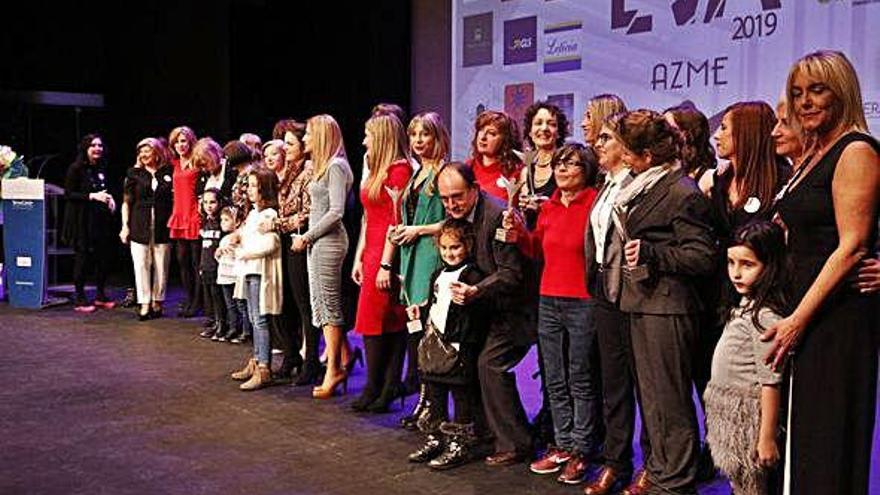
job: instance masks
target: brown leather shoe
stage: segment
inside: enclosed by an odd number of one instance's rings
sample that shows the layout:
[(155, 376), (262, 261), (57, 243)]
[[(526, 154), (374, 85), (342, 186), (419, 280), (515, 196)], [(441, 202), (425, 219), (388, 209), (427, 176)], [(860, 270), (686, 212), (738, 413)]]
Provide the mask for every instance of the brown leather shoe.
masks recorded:
[(506, 451), (502, 452), (498, 452), (485, 458), (485, 465), (493, 467), (500, 467), (509, 466), (521, 463), (525, 460), (525, 456), (522, 454), (515, 451)]
[(653, 487), (653, 484), (649, 481), (646, 470), (641, 470), (627, 488), (622, 491), (620, 495), (642, 495), (647, 494), (649, 489)]
[(615, 493), (619, 487), (625, 481), (620, 474), (610, 467), (604, 466), (597, 478), (585, 487), (584, 492), (585, 495), (605, 495)]

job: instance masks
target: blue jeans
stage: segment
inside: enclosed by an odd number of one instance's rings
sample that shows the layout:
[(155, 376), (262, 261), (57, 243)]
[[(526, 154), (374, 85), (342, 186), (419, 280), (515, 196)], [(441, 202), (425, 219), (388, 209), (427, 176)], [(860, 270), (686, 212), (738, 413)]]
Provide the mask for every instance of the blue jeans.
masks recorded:
[(228, 327), (227, 336), (230, 337), (235, 336), (242, 332), (243, 328), (243, 317), (237, 301), (233, 298), (234, 288), (234, 284), (230, 284), (226, 285), (219, 285), (224, 301), (227, 314), (226, 320)]
[(266, 315), (260, 313), (260, 295), (261, 275), (247, 275), (245, 278), (245, 293), (247, 304), (248, 314), (253, 330), (253, 342), (254, 356), (259, 364), (269, 365), (271, 354), (268, 320)]
[(598, 378), (596, 372), (599, 363), (595, 362), (596, 342), (595, 327), (591, 324), (592, 312), (591, 300), (562, 297), (540, 296), (538, 330), (545, 373), (545, 386), (548, 392), (557, 446), (569, 452), (578, 452), (586, 456), (593, 454), (598, 450), (602, 419)]

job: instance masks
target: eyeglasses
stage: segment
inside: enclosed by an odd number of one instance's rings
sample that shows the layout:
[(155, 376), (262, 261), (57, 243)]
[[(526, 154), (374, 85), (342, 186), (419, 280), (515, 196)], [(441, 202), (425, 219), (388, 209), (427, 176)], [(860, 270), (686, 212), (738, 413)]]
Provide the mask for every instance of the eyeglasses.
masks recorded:
[(563, 160), (557, 161), (552, 164), (553, 168), (564, 166), (569, 167), (584, 167), (583, 163), (573, 158), (568, 160)]

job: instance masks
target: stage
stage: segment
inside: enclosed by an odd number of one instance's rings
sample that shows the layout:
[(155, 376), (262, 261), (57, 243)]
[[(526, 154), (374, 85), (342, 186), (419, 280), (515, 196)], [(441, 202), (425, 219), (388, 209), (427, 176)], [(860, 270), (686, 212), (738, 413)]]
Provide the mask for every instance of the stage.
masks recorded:
[[(0, 378), (5, 385), (0, 393), (0, 494), (292, 494), (375, 494), (507, 494), (512, 493), (581, 494), (581, 488), (561, 485), (553, 477), (532, 475), (525, 464), (508, 468), (486, 468), (481, 461), (442, 474), (406, 462), (406, 455), (422, 440), (419, 434), (400, 429), (396, 422), (403, 413), (396, 404), (391, 415), (355, 414), (346, 406), (363, 387), (364, 369), (357, 367), (347, 395), (324, 402), (312, 400), (309, 387), (277, 386), (251, 393), (240, 392), (227, 374), (242, 363), (251, 347), (209, 342), (198, 337), (199, 319), (166, 318), (143, 323), (136, 321), (131, 310), (117, 309), (85, 315), (74, 313), (69, 306), (36, 312), (12, 309), (5, 303), (0, 304), (3, 343), (0, 347)], [(532, 353), (518, 370), (521, 390), (531, 417), (539, 406), (538, 382), (529, 378), (536, 362)], [(700, 494), (729, 494), (725, 480), (700, 485)], [(874, 490), (880, 490), (877, 468), (872, 476)], [(414, 395), (406, 401), (407, 412), (415, 400)]]

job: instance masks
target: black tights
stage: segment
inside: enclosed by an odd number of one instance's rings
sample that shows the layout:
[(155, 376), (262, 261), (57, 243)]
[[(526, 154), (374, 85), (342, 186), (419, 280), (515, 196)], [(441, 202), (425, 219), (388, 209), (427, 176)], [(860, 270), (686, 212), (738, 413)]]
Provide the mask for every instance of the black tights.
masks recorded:
[(199, 275), (199, 271), (201, 256), (201, 240), (195, 240), (177, 239), (175, 242), (175, 252), (180, 272), (181, 282), (185, 291), (184, 310), (196, 311), (201, 305), (201, 283)]
[(363, 337), (366, 356), (367, 378), (366, 385), (361, 395), (365, 398), (375, 398), (383, 395), (389, 398), (399, 390), (406, 343), (406, 332), (395, 332), (380, 335)]

